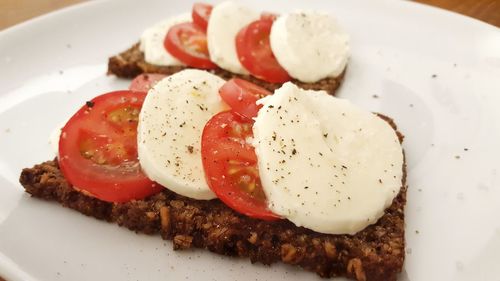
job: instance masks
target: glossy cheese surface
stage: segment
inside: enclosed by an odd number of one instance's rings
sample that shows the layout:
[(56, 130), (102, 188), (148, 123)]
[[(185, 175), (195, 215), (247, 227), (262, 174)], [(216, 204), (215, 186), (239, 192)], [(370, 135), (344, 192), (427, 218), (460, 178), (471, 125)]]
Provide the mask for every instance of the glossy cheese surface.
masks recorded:
[(271, 210), (296, 224), (322, 233), (341, 234), (353, 234), (374, 223), (381, 217), (399, 191), (402, 183), (403, 152), (396, 133), (388, 123), (370, 112), (361, 109), (346, 100), (333, 97), (322, 91), (308, 91), (300, 89), (290, 83), (286, 83), (271, 96), (262, 101), (264, 105), (258, 114), (253, 128), (254, 134), (253, 142), (258, 159), (259, 172), (264, 190)]

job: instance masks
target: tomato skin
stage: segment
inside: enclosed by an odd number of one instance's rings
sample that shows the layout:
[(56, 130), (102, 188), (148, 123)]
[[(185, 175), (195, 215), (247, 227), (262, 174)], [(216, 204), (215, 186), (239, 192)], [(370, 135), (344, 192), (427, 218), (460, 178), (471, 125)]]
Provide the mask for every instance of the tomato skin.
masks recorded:
[(143, 92), (147, 93), (156, 83), (166, 77), (168, 75), (149, 73), (143, 73), (134, 78), (131, 83), (129, 87), (129, 90), (139, 92)]
[(201, 144), (202, 160), (206, 178), (208, 185), (221, 201), (234, 210), (250, 217), (269, 221), (281, 218), (268, 209), (266, 199), (260, 184), (260, 178), (258, 174), (257, 164), (257, 160), (254, 149), (250, 144), (246, 144), (246, 138), (252, 136), (252, 126), (254, 121), (244, 118), (232, 111), (227, 111), (216, 114), (208, 121), (203, 131)]
[(173, 56), (189, 66), (204, 69), (213, 69), (217, 67), (214, 63), (210, 61), (208, 51), (206, 34), (200, 27), (190, 22), (185, 22), (172, 26), (165, 37), (164, 44), (165, 49)]
[(236, 37), (236, 48), (238, 57), (240, 62), (253, 76), (266, 81), (274, 83), (283, 83), (292, 79), (287, 72), (281, 66), (276, 59), (271, 49), (269, 37), (273, 21), (269, 15), (264, 19), (260, 19), (251, 23), (239, 31)]
[(208, 22), (213, 6), (205, 3), (194, 3), (192, 11), (192, 15), (193, 23), (200, 27), (205, 33), (207, 30)]
[(115, 91), (97, 97), (90, 101), (74, 114), (63, 128), (59, 142), (59, 166), (66, 179), (77, 189), (85, 193), (107, 202), (125, 202), (135, 199), (141, 199), (161, 191), (163, 188), (146, 177), (140, 167), (137, 157), (137, 120), (129, 118), (138, 115), (146, 94), (141, 92), (123, 91)]
[(230, 106), (232, 110), (243, 116), (248, 118), (252, 118), (257, 116), (258, 110), (263, 106), (256, 104), (257, 100), (271, 94), (271, 92), (252, 83), (242, 79), (237, 78), (233, 78), (228, 81), (219, 89), (219, 93), (222, 99)]

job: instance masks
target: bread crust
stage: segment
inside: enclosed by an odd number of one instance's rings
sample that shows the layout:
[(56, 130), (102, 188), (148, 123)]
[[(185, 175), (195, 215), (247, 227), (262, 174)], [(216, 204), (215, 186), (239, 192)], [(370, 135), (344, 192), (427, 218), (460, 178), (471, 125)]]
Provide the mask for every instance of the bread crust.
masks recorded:
[[(170, 75), (187, 68), (184, 66), (161, 66), (150, 64), (145, 61), (143, 52), (139, 48), (139, 43), (137, 43), (125, 51), (115, 56), (109, 58), (108, 63), (108, 74), (112, 74), (124, 78), (133, 78), (142, 73), (157, 73)], [(324, 90), (333, 95), (339, 87), (343, 79), (345, 72), (345, 70), (337, 77), (326, 78), (314, 83), (305, 83), (294, 79), (291, 82), (304, 89)], [(259, 79), (249, 75), (242, 75), (229, 72), (219, 68), (209, 71), (226, 80), (233, 78), (239, 78), (244, 79), (258, 85), (271, 91), (281, 87), (282, 83), (270, 83)]]
[[(206, 249), (219, 254), (230, 256), (248, 257), (253, 263), (258, 262), (268, 265), (279, 261), (289, 264), (296, 265), (325, 277), (343, 276), (360, 281), (395, 281), (403, 266), (405, 255), (404, 209), (406, 202), (406, 164), (403, 165), (402, 187), (390, 206), (376, 223), (353, 235), (335, 235), (318, 233), (302, 227), (298, 227), (287, 220), (268, 222), (247, 217), (232, 210), (217, 199), (206, 201), (187, 198), (165, 189), (161, 192), (148, 198), (124, 203), (108, 203), (76, 191), (65, 179), (58, 166), (57, 161), (53, 160), (22, 170), (20, 181), (26, 192), (37, 198), (54, 201), (88, 216), (114, 223), (134, 231), (149, 234), (160, 234), (163, 239), (172, 240), (174, 251), (193, 247)], [(401, 142), (403, 137), (397, 130), (392, 119), (379, 115), (395, 129)]]

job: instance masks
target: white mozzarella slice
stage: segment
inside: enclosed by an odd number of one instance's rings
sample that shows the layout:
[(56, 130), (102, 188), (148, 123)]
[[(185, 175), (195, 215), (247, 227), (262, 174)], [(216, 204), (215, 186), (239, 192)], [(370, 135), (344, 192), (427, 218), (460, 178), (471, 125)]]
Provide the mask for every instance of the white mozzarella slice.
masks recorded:
[(296, 12), (282, 15), (274, 22), (271, 31), (270, 38), (271, 48), (276, 58), (280, 64), (292, 77), (304, 82), (312, 83), (327, 77), (335, 77), (341, 74), (345, 68), (349, 57), (349, 40), (348, 35), (341, 31), (335, 20), (330, 16), (326, 14), (315, 12)]
[(146, 63), (163, 66), (168, 66), (183, 65), (183, 63), (168, 53), (164, 46), (164, 40), (169, 29), (174, 25), (191, 21), (191, 16), (188, 12), (165, 20), (154, 25), (145, 30), (141, 36), (139, 49), (144, 53)]
[(138, 132), (138, 153), (141, 166), (148, 177), (169, 189), (181, 195), (196, 199), (210, 199), (215, 198), (215, 194), (210, 190), (205, 180), (201, 156), (201, 137), (204, 126), (213, 115), (227, 108), (220, 98), (218, 90), (226, 81), (205, 71), (191, 69), (179, 72), (160, 81), (149, 91), (144, 103), (139, 117)]
[(265, 99), (256, 119), (253, 129), (255, 150), (258, 157), (258, 165), (263, 186), (271, 210), (296, 224), (322, 233), (339, 234), (353, 234), (376, 222), (398, 193), (402, 183), (403, 153), (397, 134), (388, 123), (372, 113), (362, 110), (346, 100), (335, 98), (322, 91), (308, 91), (300, 89), (290, 83), (286, 83), (272, 95)]
[(244, 69), (239, 60), (237, 55), (235, 42), (237, 33), (244, 27), (253, 21), (259, 19), (259, 14), (253, 10), (230, 1), (229, 1), (216, 5), (213, 9), (208, 23), (207, 34), (208, 48), (211, 60), (220, 67), (233, 73), (248, 74), (248, 71)]

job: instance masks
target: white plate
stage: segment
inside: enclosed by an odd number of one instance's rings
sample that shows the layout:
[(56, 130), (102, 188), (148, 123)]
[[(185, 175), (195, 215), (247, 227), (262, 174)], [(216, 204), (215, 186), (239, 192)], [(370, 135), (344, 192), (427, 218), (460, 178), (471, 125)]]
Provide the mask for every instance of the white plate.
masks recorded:
[[(401, 280), (500, 280), (500, 218), (500, 112), (500, 34), (499, 29), (462, 16), (404, 1), (308, 1), (287, 1), (285, 9), (312, 8), (332, 12), (352, 36), (352, 57), (341, 95), (370, 110), (381, 112), (393, 117), (407, 137), (404, 144), (407, 153), (409, 190), (406, 217), (407, 258)], [(282, 265), (266, 266), (252, 265), (248, 260), (225, 258), (199, 250), (173, 252), (171, 243), (154, 236), (138, 235), (125, 229), (87, 217), (53, 203), (33, 199), (26, 195), (17, 180), (21, 169), (54, 157), (48, 143), (49, 133), (86, 100), (102, 92), (126, 87), (129, 81), (105, 76), (107, 58), (136, 42), (142, 30), (149, 25), (168, 16), (190, 10), (191, 3), (160, 0), (139, 4), (136, 0), (120, 1), (95, 1), (69, 8), (0, 32), (0, 274), (9, 280), (252, 280), (316, 280), (316, 275)], [(261, 10), (280, 11), (281, 1), (243, 1)]]

